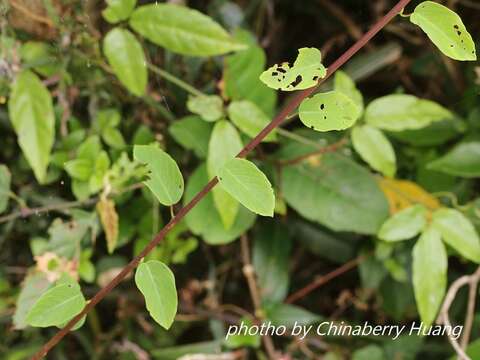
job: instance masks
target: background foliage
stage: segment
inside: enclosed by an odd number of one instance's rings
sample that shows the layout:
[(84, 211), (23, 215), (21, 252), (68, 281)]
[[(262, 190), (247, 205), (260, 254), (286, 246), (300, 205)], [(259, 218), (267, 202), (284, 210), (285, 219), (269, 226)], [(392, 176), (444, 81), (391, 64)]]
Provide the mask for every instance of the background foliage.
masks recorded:
[[(263, 319), (278, 324), (314, 324), (326, 319), (353, 324), (404, 324), (434, 321), (449, 284), (460, 275), (473, 272), (480, 259), (478, 186), (476, 179), (480, 174), (480, 110), (479, 105), (480, 69), (475, 62), (456, 63), (449, 58), (473, 60), (465, 28), (451, 26), (452, 46), (440, 47), (445, 57), (413, 23), (421, 24), (422, 16), (395, 20), (340, 72), (320, 89), (324, 92), (311, 98), (248, 157), (252, 163), (230, 159), (267, 124), (291, 93), (275, 91), (261, 83), (270, 81), (262, 73), (276, 63), (291, 61), (287, 80), (272, 83), (287, 91), (310, 87), (293, 65), (299, 49), (306, 62), (321, 60), (313, 47), (321, 50), (322, 63), (327, 66), (394, 4), (390, 1), (226, 1), (188, 1), (189, 9), (132, 1), (10, 1), (1, 5), (0, 112), (0, 322), (0, 354), (8, 360), (28, 358), (60, 327), (141, 250), (183, 204), (187, 203), (220, 170), (221, 184), (188, 215), (147, 258), (136, 273), (107, 296), (49, 356), (53, 359), (153, 358), (176, 359), (189, 354), (225, 353), (226, 358), (267, 358), (275, 348), (286, 359), (318, 358), (339, 359), (448, 359), (453, 353), (445, 337), (403, 337), (394, 341), (387, 337), (310, 337), (303, 341), (290, 337), (267, 339), (240, 336), (224, 341), (227, 324)], [(479, 6), (475, 2), (461, 0), (443, 2), (458, 13), (474, 39), (479, 39)], [(246, 195), (232, 174), (242, 174), (254, 164), (266, 174), (248, 172), (248, 181), (259, 189), (246, 201), (236, 201)], [(463, 323), (468, 292), (461, 291), (450, 312), (452, 323)], [(156, 313), (148, 299), (156, 287), (169, 296), (161, 297), (166, 313)], [(475, 314), (469, 355), (479, 358), (478, 319)], [(71, 306), (53, 309), (44, 297), (32, 307), (42, 294), (71, 300)], [(348, 116), (348, 123), (329, 122), (338, 117), (338, 101)], [(308, 80), (325, 75), (320, 65), (308, 73)], [(341, 277), (330, 283), (320, 276), (332, 272)], [(270, 182), (274, 188), (275, 203), (267, 190)], [(419, 2), (413, 2), (404, 13), (410, 14)], [(254, 214), (270, 216), (274, 206), (274, 220)], [(266, 73), (275, 76), (278, 66)]]

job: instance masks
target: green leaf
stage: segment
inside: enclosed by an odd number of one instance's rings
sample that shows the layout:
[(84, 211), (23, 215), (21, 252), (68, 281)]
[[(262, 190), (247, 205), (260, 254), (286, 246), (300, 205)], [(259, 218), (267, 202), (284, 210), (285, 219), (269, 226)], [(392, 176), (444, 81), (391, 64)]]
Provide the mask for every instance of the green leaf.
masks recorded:
[(441, 240), (440, 232), (433, 227), (429, 227), (424, 231), (415, 245), (413, 251), (413, 260), (412, 271), (414, 292), (418, 310), (422, 321), (426, 327), (430, 326), (433, 322), (443, 300), (446, 288), (448, 263), (446, 250)]
[[(234, 158), (241, 150), (243, 145), (239, 135), (235, 127), (225, 120), (221, 120), (216, 123), (212, 132), (209, 144), (207, 163), (208, 173), (210, 177), (216, 176), (220, 168), (228, 161)], [(221, 187), (214, 187), (213, 194), (214, 202), (224, 225), (225, 229), (229, 229), (233, 224), (239, 209), (239, 203)]]
[(259, 78), (266, 65), (266, 56), (264, 51), (261, 47), (257, 45), (253, 35), (246, 31), (241, 29), (237, 31), (235, 38), (249, 46), (247, 49), (235, 53), (226, 57), (225, 61), (224, 72), (225, 94), (233, 100), (248, 100), (254, 103), (264, 111), (267, 115), (272, 116), (274, 111), (277, 97), (277, 93), (272, 89), (263, 85)]
[(222, 188), (225, 190), (247, 208), (252, 211), (260, 215), (273, 217), (275, 204), (275, 198), (272, 186), (263, 172), (253, 163), (244, 159), (234, 158), (225, 163), (218, 171), (219, 182)]
[(108, 22), (113, 24), (124, 20), (128, 19), (134, 9), (136, 4), (136, 0), (106, 0), (108, 7), (102, 11), (102, 15)]
[(474, 227), (470, 220), (457, 210), (453, 209), (442, 208), (438, 210), (433, 214), (432, 227), (439, 231), (444, 241), (466, 258), (477, 263), (480, 263), (480, 240)]
[(51, 285), (51, 284), (47, 279), (45, 273), (35, 272), (30, 272), (23, 281), (19, 296), (16, 301), (16, 306), (13, 318), (13, 322), (15, 329), (23, 329), (28, 326), (26, 319), (27, 314), (34, 304)]
[(286, 62), (274, 65), (260, 75), (260, 80), (269, 87), (275, 89), (279, 89), (285, 91), (292, 91), (310, 88), (316, 85), (320, 79), (326, 77), (326, 69), (321, 63), (321, 51), (315, 48), (302, 48), (298, 50), (298, 55), (292, 67)]
[(60, 326), (71, 319), (76, 315), (82, 311), (86, 304), (86, 300), (81, 292), (79, 285), (75, 283), (64, 283), (55, 286), (43, 294), (35, 303), (28, 313), (26, 319), (27, 323), (32, 326), (37, 327)]
[(288, 233), (288, 229), (281, 224), (276, 224), (271, 221), (266, 224), (261, 226), (254, 239), (252, 256), (259, 287), (261, 291), (262, 299), (269, 302), (282, 302), (287, 294), (289, 287), (289, 262), (292, 246), (292, 241)]
[(367, 106), (365, 113), (365, 121), (372, 126), (391, 131), (401, 131), (409, 129), (419, 129), (427, 126), (434, 122), (452, 118), (453, 114), (442, 106), (432, 101), (418, 98), (412, 95), (398, 94), (384, 96), (373, 101)]
[(448, 8), (435, 2), (429, 1), (425, 1), (418, 5), (410, 17), (410, 21), (420, 27), (443, 54), (455, 60), (472, 61), (477, 59), (474, 41), (459, 16), (454, 12)]
[(149, 180), (144, 182), (157, 198), (161, 204), (168, 206), (172, 205), (178, 202), (183, 194), (184, 186), (184, 181), (182, 175), (178, 166), (173, 158), (154, 144), (152, 145), (134, 145), (134, 158), (138, 161), (146, 164), (149, 171)]
[(10, 172), (7, 167), (8, 166), (2, 165), (0, 165), (0, 213), (1, 213), (7, 209), (9, 197), (11, 182), (11, 176)]
[(87, 159), (78, 158), (73, 160), (67, 161), (64, 165), (65, 171), (74, 179), (82, 181), (87, 181), (93, 173), (93, 164), (91, 160)]
[(376, 345), (370, 345), (363, 347), (360, 349), (355, 351), (352, 355), (352, 360), (384, 360), (385, 358), (385, 354), (382, 348)]
[(471, 178), (480, 177), (480, 142), (466, 142), (459, 144), (451, 151), (442, 157), (431, 162), (427, 166), (428, 169), (433, 170), (460, 177)]
[(420, 233), (426, 224), (427, 209), (422, 205), (418, 204), (407, 208), (397, 213), (385, 222), (380, 229), (378, 236), (382, 240), (393, 242), (394, 241), (406, 240), (414, 237)]
[(337, 91), (332, 91), (325, 93), (317, 94), (312, 97), (306, 99), (300, 104), (299, 111), (299, 115), (300, 119), (304, 125), (314, 130), (319, 131), (343, 130), (353, 126), (359, 115), (359, 109), (349, 97)]
[(388, 214), (388, 204), (376, 181), (368, 171), (347, 158), (336, 154), (324, 154), (319, 165), (305, 163), (284, 167), (282, 179), (282, 190), (286, 202), (307, 219), (318, 222), (336, 231), (349, 231), (367, 234), (376, 234), (381, 225), (385, 220)]
[(304, 309), (298, 306), (287, 304), (278, 303), (266, 307), (265, 311), (267, 319), (271, 321), (273, 325), (278, 326), (286, 326), (287, 328), (291, 328), (295, 326), (295, 324), (303, 326), (307, 326), (314, 323), (321, 321), (322, 317)]
[(51, 150), (53, 145), (55, 132), (55, 120), (52, 103), (52, 99), (50, 93), (37, 76), (33, 73), (29, 71), (23, 71), (17, 77), (13, 85), (11, 95), (8, 104), (9, 116), (18, 138), (18, 142), (38, 181), (42, 184), (46, 179), (46, 171), (49, 163)]
[(394, 150), (390, 142), (383, 132), (369, 125), (363, 125), (354, 127), (351, 134), (351, 138), (353, 146), (356, 152), (374, 169), (389, 177), (394, 177), (396, 170), (396, 158)]
[[(225, 229), (219, 214), (215, 206), (212, 193), (210, 191), (186, 216), (186, 222), (191, 231), (195, 234), (202, 236), (207, 243), (214, 245), (225, 244), (234, 240), (247, 230), (254, 224), (256, 216), (241, 205), (232, 225), (229, 229)], [(208, 178), (206, 166), (202, 165), (196, 169), (190, 177), (187, 184), (184, 200), (184, 205), (188, 203), (208, 182)]]
[(177, 311), (177, 293), (175, 283), (175, 277), (169, 268), (163, 262), (152, 260), (140, 264), (135, 274), (135, 282), (138, 288), (142, 293), (145, 299), (147, 310), (156, 322), (166, 329), (169, 329), (173, 322)]
[(196, 97), (189, 96), (187, 103), (187, 107), (191, 112), (199, 115), (203, 120), (211, 122), (215, 121), (219, 119), (223, 116), (223, 99), (216, 95), (203, 95), (201, 96), (194, 96)]
[[(239, 129), (250, 137), (255, 137), (270, 121), (269, 117), (256, 105), (248, 100), (242, 101), (233, 101), (228, 108), (228, 114), (231, 120)], [(277, 137), (275, 131), (273, 131), (267, 135), (263, 141), (276, 141)]]
[[(249, 330), (253, 325), (252, 321), (247, 318), (242, 318), (240, 325), (243, 329), (245, 326), (248, 330), (244, 332), (240, 332), (235, 334), (229, 335), (226, 338), (224, 344), (227, 348), (233, 349), (240, 348), (249, 348), (247, 347), (258, 348), (261, 343), (261, 338), (259, 334)], [(254, 335), (250, 335), (251, 332)]]
[(105, 55), (115, 74), (123, 85), (133, 94), (137, 96), (144, 95), (146, 88), (148, 75), (145, 56), (141, 45), (132, 33), (127, 30), (119, 28), (113, 28), (105, 37), (103, 43), (103, 48)]
[(25, 68), (33, 67), (35, 71), (44, 76), (48, 77), (52, 76), (61, 71), (61, 65), (56, 56), (54, 48), (48, 43), (37, 41), (28, 41), (23, 43), (20, 49), (20, 55), (22, 59), (22, 66)]
[(357, 106), (359, 110), (359, 117), (363, 113), (364, 107), (364, 102), (362, 93), (356, 88), (355, 83), (344, 71), (339, 70), (335, 72), (334, 81), (334, 90), (344, 94), (352, 100)]
[(201, 158), (206, 158), (208, 151), (208, 145), (212, 129), (212, 125), (204, 121), (203, 122), (199, 116), (188, 116), (173, 122), (168, 129), (169, 132), (176, 141), (186, 149), (193, 150), (196, 155)]
[(118, 129), (110, 127), (107, 127), (102, 133), (102, 138), (105, 142), (106, 144), (115, 149), (121, 150), (121, 149), (125, 148), (126, 144), (124, 138), (122, 134)]
[(180, 54), (194, 56), (208, 56), (221, 55), (233, 51), (245, 49), (244, 45), (236, 42), (231, 37), (221, 26), (209, 17), (195, 10), (186, 7), (170, 4), (152, 4), (138, 7), (131, 16), (130, 21), (130, 26), (137, 32), (152, 42), (169, 50)]

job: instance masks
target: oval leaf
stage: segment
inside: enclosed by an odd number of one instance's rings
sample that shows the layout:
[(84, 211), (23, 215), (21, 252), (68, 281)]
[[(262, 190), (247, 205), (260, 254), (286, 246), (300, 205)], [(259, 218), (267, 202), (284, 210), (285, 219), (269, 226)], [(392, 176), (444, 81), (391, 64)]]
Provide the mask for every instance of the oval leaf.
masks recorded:
[(54, 141), (55, 127), (54, 129), (55, 121), (51, 96), (47, 89), (36, 75), (29, 71), (23, 71), (17, 77), (14, 83), (8, 105), (10, 119), (18, 137), (18, 142), (37, 179), (42, 184), (46, 178), (46, 172), (50, 158), (50, 154)]
[(427, 213), (426, 208), (422, 205), (415, 205), (402, 210), (397, 213), (385, 222), (380, 229), (378, 236), (381, 239), (387, 241), (395, 241), (406, 240), (414, 237), (422, 231), (426, 223), (426, 217)]
[(187, 102), (187, 107), (191, 112), (199, 115), (203, 120), (211, 122), (215, 121), (219, 119), (223, 116), (223, 99), (216, 95), (202, 95), (200, 96), (196, 96), (194, 97), (190, 96)]
[[(228, 108), (228, 114), (233, 123), (243, 132), (252, 138), (256, 136), (270, 121), (269, 117), (256, 105), (249, 101), (245, 100), (243, 101), (235, 101), (230, 104)], [(276, 141), (276, 134), (274, 130), (265, 137), (263, 141)]]
[(7, 209), (10, 191), (11, 177), (11, 175), (9, 169), (4, 165), (0, 165), (0, 213), (1, 213)]
[(342, 93), (348, 97), (356, 104), (359, 109), (360, 114), (359, 115), (363, 112), (364, 108), (364, 104), (363, 97), (362, 93), (356, 88), (355, 83), (344, 71), (339, 70), (335, 72), (334, 83), (334, 89), (337, 91)]
[(170, 4), (152, 4), (138, 7), (131, 16), (130, 25), (134, 30), (157, 45), (162, 46), (171, 51), (181, 54), (195, 56), (210, 56), (224, 54), (233, 51), (245, 49), (245, 45), (235, 42), (223, 28), (209, 17), (195, 10), (182, 6)]
[(85, 306), (86, 302), (78, 284), (74, 283), (63, 283), (51, 288), (38, 299), (28, 313), (26, 319), (27, 323), (32, 326), (37, 327), (60, 326), (71, 319), (81, 311)]
[(168, 267), (163, 262), (152, 260), (140, 264), (135, 274), (135, 282), (145, 299), (147, 310), (156, 322), (166, 329), (169, 329), (174, 320), (177, 310), (177, 294), (174, 275)]
[(453, 114), (448, 110), (433, 101), (421, 99), (411, 95), (398, 94), (384, 96), (373, 101), (367, 107), (365, 113), (365, 119), (367, 123), (373, 126), (387, 130), (396, 131), (400, 131), (410, 129), (419, 129), (427, 126), (433, 122), (442, 120), (452, 118)]
[(120, 21), (126, 20), (130, 15), (135, 7), (136, 3), (136, 0), (106, 0), (108, 7), (102, 11), (102, 16), (110, 23), (116, 23)]
[(480, 240), (472, 223), (460, 212), (458, 210), (442, 208), (436, 211), (433, 216), (432, 226), (441, 233), (443, 240), (467, 259), (479, 263), (480, 261)]
[(318, 94), (304, 100), (299, 107), (299, 116), (301, 121), (308, 127), (314, 130), (319, 131), (344, 130), (354, 125), (359, 115), (359, 109), (349, 97), (337, 91)]
[(258, 169), (255, 164), (247, 160), (236, 158), (227, 162), (219, 169), (218, 174), (220, 185), (231, 195), (247, 208), (252, 211), (260, 215), (273, 217), (275, 202), (275, 198), (272, 186), (265, 174)]
[(443, 299), (445, 292), (447, 280), (447, 271), (448, 263), (446, 250), (441, 240), (439, 231), (431, 226), (424, 231), (414, 247), (413, 252), (413, 263), (412, 267), (413, 277), (413, 285), (418, 311), (425, 326), (432, 324), (435, 318)]
[(352, 144), (358, 154), (374, 169), (389, 177), (394, 177), (396, 170), (396, 158), (395, 153), (391, 144), (387, 137), (379, 130), (368, 125), (354, 127), (351, 134)]
[(468, 178), (480, 177), (480, 142), (470, 142), (466, 143), (462, 143), (458, 145), (451, 151), (442, 157), (428, 164), (427, 168), (433, 170), (456, 176)]
[(410, 21), (421, 28), (442, 53), (451, 58), (456, 60), (473, 61), (477, 59), (476, 53), (475, 44), (471, 36), (467, 30), (460, 17), (454, 12), (448, 8), (435, 2), (429, 1), (425, 1), (417, 6), (410, 17)]
[[(225, 120), (221, 120), (215, 124), (209, 143), (209, 151), (207, 161), (208, 176), (213, 177), (217, 175), (219, 169), (228, 161), (234, 158), (241, 150), (243, 145), (239, 135), (235, 127)], [(229, 229), (233, 224), (237, 215), (239, 207), (239, 203), (221, 187), (214, 187), (213, 192), (214, 202), (224, 225), (225, 229)]]
[(145, 92), (148, 76), (145, 56), (142, 47), (133, 34), (127, 30), (118, 28), (114, 28), (104, 37), (103, 48), (105, 55), (115, 74), (123, 85), (132, 93), (137, 96), (142, 96)]
[(183, 194), (184, 186), (184, 181), (182, 175), (178, 166), (172, 157), (155, 145), (136, 145), (134, 148), (134, 158), (138, 161), (146, 164), (149, 171), (149, 179), (143, 183), (150, 189), (157, 198), (161, 204), (168, 206), (172, 205), (178, 202)]
[(315, 48), (302, 48), (298, 50), (298, 55), (292, 67), (286, 62), (274, 65), (260, 75), (260, 80), (268, 86), (274, 89), (279, 89), (285, 91), (292, 91), (310, 88), (316, 85), (320, 79), (326, 77), (326, 69), (321, 63), (321, 51)]
[(203, 122), (199, 116), (192, 115), (173, 122), (168, 129), (169, 132), (175, 140), (177, 142), (185, 148), (194, 151), (197, 156), (201, 158), (206, 158), (208, 151), (208, 144), (212, 130), (212, 125), (204, 121)]

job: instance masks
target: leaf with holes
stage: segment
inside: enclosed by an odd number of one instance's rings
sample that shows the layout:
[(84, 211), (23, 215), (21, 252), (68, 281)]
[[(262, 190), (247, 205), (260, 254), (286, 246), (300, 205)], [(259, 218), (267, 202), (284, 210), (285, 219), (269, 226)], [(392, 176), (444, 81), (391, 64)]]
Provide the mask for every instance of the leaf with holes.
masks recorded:
[(35, 176), (40, 183), (43, 183), (46, 179), (47, 168), (50, 160), (50, 153), (53, 145), (55, 132), (55, 119), (54, 115), (51, 95), (45, 86), (35, 74), (29, 71), (23, 71), (16, 78), (12, 90), (8, 104), (8, 109), (11, 122), (18, 138), (18, 142), (25, 157), (33, 170)]
[(351, 133), (351, 138), (354, 149), (371, 167), (389, 177), (394, 177), (396, 170), (396, 158), (395, 153), (391, 144), (387, 137), (379, 130), (368, 125), (354, 127)]
[(429, 326), (434, 320), (441, 304), (445, 293), (447, 280), (447, 271), (448, 263), (446, 250), (441, 240), (440, 232), (433, 227), (429, 227), (424, 231), (414, 247), (413, 252), (413, 259), (412, 272), (415, 297), (419, 314), (425, 326)]
[(316, 85), (320, 79), (326, 77), (326, 69), (321, 63), (321, 51), (315, 48), (301, 48), (297, 58), (292, 67), (286, 62), (274, 65), (260, 75), (260, 80), (268, 86), (274, 89), (279, 89), (285, 91), (292, 91), (310, 88)]
[(441, 235), (444, 241), (466, 258), (477, 263), (480, 263), (480, 240), (474, 227), (470, 220), (459, 211), (455, 209), (442, 208), (436, 211), (433, 215), (432, 226), (441, 233)]
[(398, 94), (394, 94), (379, 98), (371, 102), (367, 107), (365, 111), (365, 121), (370, 125), (383, 129), (393, 131), (401, 131), (411, 129), (421, 129), (435, 122), (447, 119), (453, 118), (453, 114), (442, 106), (432, 101), (418, 98), (412, 95)]
[[(247, 100), (241, 101), (233, 101), (228, 108), (228, 114), (232, 122), (243, 132), (252, 138), (256, 136), (270, 121), (269, 117), (256, 105), (254, 103)], [(269, 142), (277, 140), (276, 132), (273, 131), (265, 137), (263, 141)]]
[[(209, 151), (207, 161), (208, 176), (212, 177), (216, 176), (220, 168), (228, 161), (234, 158), (241, 150), (243, 145), (239, 135), (235, 127), (225, 120), (217, 121), (212, 133), (209, 144)], [(239, 203), (221, 187), (214, 187), (213, 194), (214, 203), (223, 222), (225, 229), (230, 229), (234, 223), (239, 209)]]
[(103, 44), (103, 49), (109, 63), (112, 67), (113, 71), (123, 85), (132, 93), (137, 96), (142, 96), (145, 92), (148, 76), (145, 56), (142, 47), (133, 34), (127, 30), (119, 28), (114, 28), (105, 36)]
[(187, 107), (192, 113), (200, 115), (203, 120), (211, 122), (215, 121), (219, 119), (223, 116), (223, 99), (216, 95), (202, 95), (200, 96), (189, 96), (187, 103)]
[(156, 145), (134, 145), (134, 158), (138, 161), (146, 164), (149, 171), (149, 179), (143, 183), (152, 191), (161, 204), (168, 206), (172, 205), (178, 202), (183, 194), (184, 186), (184, 181), (182, 175), (178, 166), (174, 159)]
[(304, 125), (314, 130), (322, 132), (336, 130), (343, 130), (353, 126), (358, 118), (359, 110), (352, 100), (344, 94), (337, 91), (332, 91), (325, 93), (317, 94), (310, 98), (305, 99), (300, 105), (299, 110), (299, 115), (300, 119)]
[(82, 293), (78, 284), (70, 282), (57, 285), (46, 292), (37, 300), (26, 316), (26, 320), (29, 325), (36, 327), (60, 326), (71, 319), (81, 311), (86, 306), (86, 301)]
[(441, 52), (452, 59), (464, 61), (473, 61), (477, 59), (476, 53), (475, 44), (471, 36), (467, 30), (461, 19), (455, 12), (440, 4), (430, 1), (425, 1), (418, 5), (410, 17), (410, 21), (420, 27)]
[(177, 294), (174, 275), (171, 271), (163, 262), (152, 260), (140, 264), (135, 274), (135, 282), (145, 299), (147, 310), (156, 322), (166, 329), (169, 329), (174, 320), (177, 310)]
[(130, 19), (130, 26), (137, 32), (154, 43), (176, 53), (193, 56), (208, 56), (221, 55), (233, 51), (241, 50), (247, 48), (242, 44), (237, 42), (217, 23), (209, 17), (197, 11), (184, 6), (169, 4), (151, 4), (138, 7), (133, 13)]
[(218, 174), (220, 185), (224, 189), (244, 206), (250, 210), (260, 215), (273, 217), (275, 202), (275, 198), (272, 186), (263, 172), (256, 167), (256, 165), (249, 161), (244, 159), (235, 158), (227, 162), (219, 169)]
[(385, 222), (380, 229), (378, 236), (382, 240), (391, 242), (396, 241), (406, 240), (414, 237), (420, 233), (426, 224), (427, 218), (427, 210), (423, 205), (417, 204), (402, 210), (394, 215)]

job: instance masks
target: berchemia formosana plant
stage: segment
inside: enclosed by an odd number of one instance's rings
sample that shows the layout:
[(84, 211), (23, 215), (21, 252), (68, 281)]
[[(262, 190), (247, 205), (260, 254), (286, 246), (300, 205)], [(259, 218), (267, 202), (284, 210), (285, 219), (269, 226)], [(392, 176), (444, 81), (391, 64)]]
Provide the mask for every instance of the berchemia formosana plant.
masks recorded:
[[(60, 253), (56, 250), (68, 226), (58, 218), (49, 226), (50, 239), (36, 242), (34, 254), (38, 263), (46, 263), (46, 278), (34, 274), (28, 276), (17, 303), (15, 327), (52, 327), (76, 329), (83, 325), (86, 312), (138, 265), (134, 278), (153, 320), (166, 329), (170, 328), (177, 312), (177, 293), (174, 275), (167, 264), (183, 261), (198, 245), (196, 237), (178, 243), (175, 232), (186, 228), (209, 244), (216, 245), (232, 242), (252, 226), (257, 215), (271, 217), (284, 211), (286, 203), (305, 217), (336, 230), (378, 235), (385, 252), (391, 254), (400, 242), (414, 238), (412, 274), (417, 309), (426, 327), (434, 322), (445, 296), (447, 281), (447, 245), (467, 260), (480, 264), (480, 239), (470, 220), (456, 208), (446, 208), (415, 184), (396, 179), (396, 154), (386, 133), (401, 136), (405, 131), (418, 130), (443, 121), (455, 122), (457, 115), (435, 102), (406, 94), (385, 95), (366, 104), (354, 81), (346, 72), (335, 71), (332, 90), (314, 93), (314, 88), (331, 73), (322, 63), (321, 50), (311, 47), (300, 48), (295, 62), (284, 62), (256, 72), (253, 79), (260, 86), (255, 94), (239, 83), (234, 69), (244, 56), (254, 56), (260, 50), (248, 32), (240, 32), (234, 38), (214, 20), (195, 10), (171, 4), (136, 5), (134, 1), (111, 1), (102, 15), (113, 27), (102, 39), (102, 51), (109, 70), (132, 95), (141, 98), (147, 95), (149, 70), (189, 92), (186, 108), (193, 114), (173, 123), (168, 131), (178, 144), (191, 151), (203, 162), (186, 182), (177, 163), (145, 128), (137, 132), (131, 159), (126, 141), (118, 128), (122, 118), (118, 109), (111, 107), (100, 109), (96, 114), (94, 131), (88, 135), (78, 126), (59, 147), (55, 147), (55, 114), (52, 95), (41, 80), (52, 70), (38, 65), (16, 72), (8, 102), (9, 117), (26, 161), (40, 184), (46, 184), (64, 170), (72, 179), (71, 191), (79, 201), (96, 197), (96, 208), (107, 242), (108, 253), (113, 253), (119, 244), (119, 217), (113, 195), (141, 181), (156, 203), (170, 208), (174, 217), (174, 206), (182, 200), (185, 207), (176, 216), (185, 216), (185, 223), (179, 223), (173, 218), (154, 243), (140, 242), (136, 250), (137, 257), (91, 302), (87, 301), (69, 267), (73, 260), (80, 262), (80, 278), (89, 283), (92, 277), (91, 249), (82, 249), (82, 238), (95, 227), (94, 220), (79, 212), (73, 215), (80, 227)], [(313, 201), (306, 206), (298, 197), (309, 197), (307, 193), (299, 194), (294, 185), (303, 175), (297, 168), (284, 170), (284, 192), (279, 194), (268, 169), (244, 157), (253, 147), (245, 146), (245, 139), (258, 139), (266, 143), (278, 143), (280, 138), (292, 140), (292, 134), (280, 128), (268, 127), (275, 105), (276, 91), (291, 92), (308, 89), (298, 105), (298, 117), (305, 126), (316, 132), (346, 131), (344, 141), (349, 141), (360, 158), (379, 174), (377, 179), (389, 202), (369, 179), (362, 186), (372, 190), (370, 202), (352, 214), (363, 220), (352, 222), (333, 216), (322, 193), (311, 194)], [(412, 23), (420, 27), (437, 48), (449, 58), (460, 61), (476, 61), (475, 43), (458, 15), (444, 6), (430, 0), (419, 4), (408, 17)], [(175, 54), (199, 57), (226, 56), (225, 94), (206, 94), (147, 61), (144, 45), (161, 47)], [(430, 168), (458, 175), (454, 165), (457, 148), (451, 153), (428, 164)], [(396, 202), (395, 193), (407, 187), (420, 194), (421, 201)], [(153, 257), (154, 247), (171, 230), (173, 234), (164, 238), (170, 247), (169, 253)], [(9, 194), (11, 179), (10, 170), (3, 165), (0, 169), (0, 184)], [(42, 283), (41, 290), (26, 301), (30, 283)], [(330, 154), (321, 160), (326, 164), (348, 162)], [(59, 336), (37, 356), (42, 356), (66, 334)], [(395, 260), (384, 256), (386, 267), (395, 268)], [(103, 149), (104, 144), (118, 152), (114, 158)], [(8, 198), (0, 198), (0, 210), (6, 211)], [(213, 179), (205, 191), (200, 191), (208, 179)], [(35, 52), (26, 48), (24, 57)], [(204, 220), (205, 214), (210, 214), (209, 223)]]

